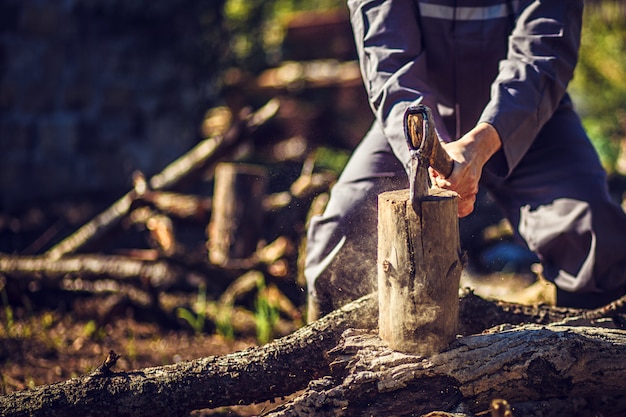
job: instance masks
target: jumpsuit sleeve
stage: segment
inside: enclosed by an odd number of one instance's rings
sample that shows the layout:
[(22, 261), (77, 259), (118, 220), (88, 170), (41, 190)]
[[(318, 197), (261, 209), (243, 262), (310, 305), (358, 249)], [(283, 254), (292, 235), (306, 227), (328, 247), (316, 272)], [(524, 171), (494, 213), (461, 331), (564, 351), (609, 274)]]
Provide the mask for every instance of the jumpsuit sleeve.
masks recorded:
[(498, 75), (492, 84), (490, 100), (484, 109), (479, 121), (493, 125), (498, 132), (502, 142), (502, 148), (507, 164), (506, 172), (497, 173), (503, 176), (510, 174), (529, 148), (542, 127), (553, 115), (565, 95), (566, 89), (572, 77), (577, 63), (582, 23), (583, 0), (536, 0), (527, 2), (516, 17), (515, 26), (509, 38), (508, 53), (506, 58), (500, 62)]
[(425, 59), (420, 30), (417, 3), (413, 0), (347, 0), (362, 76), (369, 101), (377, 122), (381, 125), (394, 153), (408, 170), (410, 157), (403, 129), (403, 116), (407, 107), (421, 103), (431, 107), (441, 140), (449, 140), (439, 113), (433, 94), (429, 91)]

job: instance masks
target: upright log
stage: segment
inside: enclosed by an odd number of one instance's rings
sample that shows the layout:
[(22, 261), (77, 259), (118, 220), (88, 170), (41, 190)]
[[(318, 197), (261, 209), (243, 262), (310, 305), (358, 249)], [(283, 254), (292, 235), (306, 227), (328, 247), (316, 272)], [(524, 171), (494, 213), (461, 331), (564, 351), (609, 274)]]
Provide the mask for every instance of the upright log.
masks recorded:
[(215, 173), (215, 181), (212, 213), (207, 232), (208, 238), (209, 259), (214, 265), (227, 266), (249, 258), (255, 253), (261, 234), (264, 216), (263, 201), (266, 192), (267, 174), (263, 168), (259, 166), (231, 163), (221, 163), (216, 166)]
[(412, 207), (408, 190), (392, 191), (380, 194), (378, 200), (378, 281), (379, 303), (379, 335), (392, 349), (418, 355), (430, 355), (445, 349), (457, 334), (459, 307), (459, 283), (462, 267), (457, 215), (456, 193), (439, 189), (432, 189), (418, 203), (420, 207)]

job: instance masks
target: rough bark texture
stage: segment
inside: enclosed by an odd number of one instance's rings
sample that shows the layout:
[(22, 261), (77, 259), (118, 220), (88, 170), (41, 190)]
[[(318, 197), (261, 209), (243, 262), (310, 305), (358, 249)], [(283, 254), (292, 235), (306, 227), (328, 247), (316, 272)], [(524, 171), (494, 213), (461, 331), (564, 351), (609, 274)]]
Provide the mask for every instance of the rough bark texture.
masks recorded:
[(484, 330), (500, 324), (516, 325), (525, 323), (546, 324), (558, 322), (568, 319), (577, 318), (584, 320), (594, 320), (604, 318), (610, 318), (622, 327), (626, 327), (624, 316), (626, 312), (626, 297), (621, 298), (605, 306), (591, 310), (549, 306), (545, 305), (524, 305), (500, 301), (490, 301), (482, 298), (465, 289), (460, 299), (460, 311), (459, 334), (466, 335), (479, 333)]
[[(457, 417), (487, 410), (490, 401), (497, 397), (505, 397), (526, 415), (540, 416), (587, 415), (579, 410), (606, 410), (619, 415), (626, 413), (623, 382), (626, 377), (626, 331), (608, 328), (572, 327), (573, 323), (588, 325), (599, 319), (602, 325), (623, 326), (624, 298), (612, 304), (614, 308), (585, 311), (569, 309), (525, 308), (505, 303), (492, 303), (467, 292), (460, 300), (460, 317), (481, 313), (475, 320), (461, 320), (460, 333), (466, 336), (458, 338), (449, 349), (438, 355), (422, 357), (391, 351), (371, 330), (376, 328), (378, 313), (378, 295), (370, 294), (271, 344), (219, 357), (209, 357), (167, 366), (115, 373), (107, 365), (94, 374), (0, 397), (0, 415), (5, 416), (184, 416), (191, 410), (264, 401), (292, 394), (309, 386), (297, 399), (274, 411), (272, 416), (330, 415), (420, 415), (437, 410)], [(533, 319), (543, 322), (566, 319), (567, 324), (543, 326), (535, 325), (515, 326), (501, 323), (529, 321)], [(484, 334), (467, 333), (486, 329), (482, 325), (498, 321), (501, 325)], [(343, 331), (357, 328), (369, 330), (350, 330), (338, 348)]]
[(381, 193), (378, 198), (378, 262), (379, 326), (380, 336), (394, 349), (408, 353), (428, 355), (443, 350), (457, 335), (459, 305), (458, 290), (462, 266), (457, 216), (456, 193), (439, 190), (430, 190), (430, 195), (424, 196), (411, 204), (408, 189)]
[[(541, 416), (583, 415), (593, 411), (622, 415), (626, 410), (626, 401), (624, 397), (624, 381), (626, 377), (626, 332), (614, 329), (555, 325), (543, 326), (531, 324), (506, 330), (461, 337), (447, 351), (428, 357), (408, 355), (392, 350), (373, 332), (349, 329), (338, 347), (331, 352), (334, 379), (330, 377), (312, 383), (302, 395), (269, 414), (274, 417), (310, 415), (325, 416), (382, 415), (405, 416), (419, 416), (433, 411), (482, 413), (488, 411), (493, 399), (504, 398), (514, 406), (519, 402), (518, 411), (530, 409), (529, 401), (542, 401), (543, 409)], [(590, 408), (574, 408), (574, 404), (580, 406), (585, 400)], [(552, 406), (559, 409), (549, 409), (550, 400), (555, 400)]]
[(6, 417), (29, 416), (109, 416), (113, 417), (182, 416), (196, 409), (259, 402), (291, 394), (306, 387), (309, 381), (328, 373), (328, 360), (325, 353), (338, 343), (341, 333), (349, 327), (374, 328), (377, 314), (375, 298), (371, 295), (359, 300), (292, 334), (267, 345), (219, 357), (209, 357), (167, 366), (148, 368), (136, 371), (114, 373), (107, 369), (63, 382), (26, 391), (18, 392), (0, 397), (0, 415)]

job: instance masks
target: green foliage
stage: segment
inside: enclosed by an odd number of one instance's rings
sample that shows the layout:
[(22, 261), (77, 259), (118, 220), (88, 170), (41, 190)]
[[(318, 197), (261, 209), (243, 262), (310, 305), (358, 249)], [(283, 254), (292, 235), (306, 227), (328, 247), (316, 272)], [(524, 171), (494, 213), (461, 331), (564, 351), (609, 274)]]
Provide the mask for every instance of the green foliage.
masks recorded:
[(347, 162), (350, 156), (350, 152), (345, 150), (324, 147), (320, 147), (316, 149), (315, 158), (315, 164), (317, 168), (327, 169), (338, 174), (341, 173)]
[(217, 305), (217, 311), (215, 314), (214, 321), (216, 328), (216, 333), (229, 340), (233, 340), (235, 337), (234, 327), (232, 322), (234, 306), (230, 304), (221, 303)]
[(258, 343), (262, 345), (272, 340), (273, 336), (274, 327), (279, 318), (279, 309), (275, 304), (268, 296), (264, 280), (260, 280), (257, 285), (258, 289), (257, 298), (255, 304), (255, 318), (257, 338)]
[(83, 326), (83, 333), (84, 337), (89, 338), (96, 340), (103, 341), (106, 336), (106, 330), (98, 325), (95, 320), (90, 320)]
[(176, 310), (178, 317), (186, 321), (194, 330), (197, 335), (203, 332), (206, 319), (207, 306), (208, 306), (206, 295), (206, 285), (200, 285), (198, 290), (197, 299), (193, 310), (186, 309), (181, 307)]
[(263, 68), (270, 64), (275, 64), (279, 55), (280, 45), (284, 36), (286, 18), (297, 12), (314, 10), (319, 11), (345, 7), (345, 1), (335, 0), (318, 0), (314, 1), (294, 0), (226, 0), (224, 6), (225, 23), (231, 38), (230, 43), (231, 59), (234, 65), (240, 68), (254, 72)]
[(13, 310), (9, 303), (6, 288), (3, 287), (1, 293), (2, 303), (4, 308), (5, 318), (4, 323), (1, 324), (5, 333), (10, 336), (13, 336), (15, 327), (15, 324)]
[(613, 171), (620, 141), (626, 136), (626, 10), (620, 1), (605, 1), (588, 6), (585, 11), (579, 62), (570, 89), (585, 126), (608, 171)]

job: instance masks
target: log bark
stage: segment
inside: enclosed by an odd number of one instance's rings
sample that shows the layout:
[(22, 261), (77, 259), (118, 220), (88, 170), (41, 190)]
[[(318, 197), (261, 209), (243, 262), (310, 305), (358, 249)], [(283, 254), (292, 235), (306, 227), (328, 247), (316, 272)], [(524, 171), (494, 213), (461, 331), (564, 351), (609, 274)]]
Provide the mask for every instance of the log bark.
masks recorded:
[[(562, 326), (528, 326), (517, 328), (507, 324), (496, 328), (489, 334), (470, 335), (459, 339), (446, 352), (427, 358), (390, 351), (378, 338), (373, 351), (387, 353), (372, 355), (348, 340), (332, 352), (334, 373), (332, 377), (328, 352), (337, 346), (346, 329), (376, 329), (378, 313), (378, 296), (374, 293), (360, 299), (291, 334), (270, 344), (219, 357), (209, 357), (177, 364), (128, 372), (97, 373), (0, 397), (0, 415), (9, 417), (78, 415), (91, 416), (182, 416), (192, 410), (265, 401), (295, 393), (309, 385), (308, 389), (293, 402), (276, 410), (274, 415), (297, 415), (302, 410), (315, 411), (314, 415), (351, 415), (372, 409), (373, 415), (399, 415), (409, 409), (405, 399), (411, 398), (415, 416), (418, 410), (462, 408), (451, 415), (464, 415), (463, 404), (474, 410), (484, 407), (490, 396), (511, 393), (511, 399), (530, 410), (541, 406), (544, 402), (533, 401), (524, 405), (523, 401), (540, 398), (543, 392), (551, 396), (544, 404), (569, 404), (577, 401), (563, 400), (564, 396), (585, 395), (606, 387), (608, 404), (619, 404), (619, 395), (613, 395), (617, 386), (623, 391), (624, 370), (626, 362), (626, 336), (622, 330), (577, 328)], [(584, 311), (571, 309), (553, 316), (549, 314), (522, 314), (518, 317), (505, 305), (497, 305), (468, 293), (461, 298), (460, 315), (473, 314), (487, 305), (495, 306), (486, 314), (504, 319), (538, 317), (546, 321), (551, 317), (580, 317)], [(604, 312), (606, 317), (622, 318), (614, 308)], [(348, 334), (364, 339), (363, 330)], [(471, 327), (460, 326), (460, 331), (478, 328), (473, 322)], [(391, 412), (373, 413), (384, 406)], [(535, 384), (544, 385), (546, 390), (535, 388)], [(370, 342), (375, 335), (365, 334)]]
[(207, 228), (209, 259), (213, 264), (226, 267), (230, 264), (237, 265), (238, 261), (246, 260), (255, 253), (263, 229), (262, 224), (264, 219), (263, 202), (267, 185), (267, 173), (263, 167), (243, 164), (221, 163), (216, 166), (215, 173), (215, 186), (211, 219)]
[(432, 188), (429, 193), (413, 203), (420, 207), (414, 207), (409, 197), (409, 190), (389, 191), (378, 196), (378, 266), (379, 326), (380, 336), (394, 349), (408, 353), (429, 355), (442, 350), (454, 339), (457, 332), (459, 305), (458, 290), (462, 266), (457, 215), (456, 193)]
[[(529, 409), (531, 401), (543, 401), (543, 416), (623, 414), (626, 410), (624, 383), (626, 376), (626, 331), (613, 329), (554, 325), (544, 326), (529, 324), (510, 329), (459, 338), (447, 351), (426, 358), (394, 351), (373, 332), (349, 330), (338, 347), (331, 352), (334, 380), (329, 377), (313, 382), (302, 395), (267, 415), (274, 417), (310, 415), (323, 416), (383, 415), (404, 416), (418, 416), (437, 411), (453, 413), (469, 411), (479, 415), (487, 414), (493, 399), (504, 399), (511, 403), (513, 412)], [(551, 399), (559, 409), (548, 409)]]
[(44, 256), (34, 256), (30, 257), (18, 256), (0, 256), (0, 273), (8, 276), (28, 278), (38, 280), (46, 279), (50, 281), (59, 280), (69, 275), (74, 275), (89, 280), (105, 278), (112, 278), (135, 285), (147, 283), (154, 288), (166, 288), (175, 282), (184, 280), (187, 273), (184, 268), (172, 265), (165, 261), (142, 261), (120, 256), (98, 255), (82, 255), (68, 257), (53, 261)]
[(525, 305), (495, 300), (491, 301), (482, 298), (472, 293), (471, 290), (465, 289), (460, 299), (460, 310), (459, 333), (463, 335), (475, 334), (497, 325), (505, 323), (509, 325), (517, 325), (525, 323), (546, 324), (577, 318), (590, 321), (606, 318), (610, 318), (621, 326), (626, 326), (624, 319), (626, 312), (626, 295), (602, 307), (591, 310), (560, 307), (545, 305)]
[[(153, 190), (164, 190), (174, 186), (212, 161), (219, 151), (231, 147), (275, 115), (278, 108), (278, 103), (272, 100), (254, 113), (246, 117), (240, 123), (234, 123), (230, 129), (223, 135), (209, 138), (201, 142), (180, 158), (169, 165), (162, 171), (151, 178), (147, 185)], [(147, 189), (136, 187), (114, 202), (111, 206), (73, 233), (51, 248), (45, 253), (50, 259), (55, 260), (78, 250), (101, 237), (112, 228), (116, 226), (129, 211), (134, 203)]]

